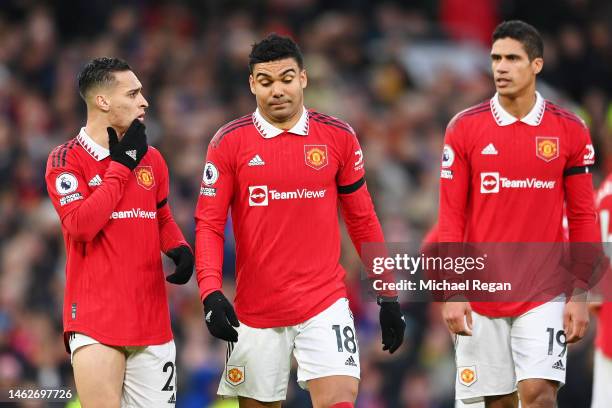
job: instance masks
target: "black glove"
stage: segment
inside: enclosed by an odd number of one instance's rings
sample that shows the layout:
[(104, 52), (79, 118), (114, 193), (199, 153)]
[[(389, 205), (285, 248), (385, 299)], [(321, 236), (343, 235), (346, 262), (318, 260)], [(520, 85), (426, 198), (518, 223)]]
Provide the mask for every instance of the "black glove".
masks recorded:
[(175, 272), (165, 278), (169, 283), (178, 284), (184, 284), (188, 282), (192, 275), (194, 266), (194, 256), (190, 248), (184, 245), (171, 249), (165, 254), (172, 259), (176, 265)]
[(233, 342), (238, 342), (238, 334), (234, 327), (239, 327), (240, 324), (233, 308), (227, 298), (223, 295), (221, 291), (214, 291), (205, 298), (203, 303), (204, 307), (206, 325), (213, 336), (226, 341)]
[(383, 351), (388, 350), (390, 354), (394, 353), (402, 344), (406, 325), (398, 302), (396, 298), (385, 298), (379, 297), (377, 302), (380, 306), (380, 312), (379, 316), (382, 334)]
[(138, 119), (134, 119), (130, 126), (125, 133), (121, 141), (119, 141), (116, 131), (111, 127), (107, 127), (107, 131), (109, 139), (109, 148), (111, 159), (124, 165), (131, 170), (135, 169), (142, 158), (147, 152), (148, 148), (145, 131), (145, 126)]

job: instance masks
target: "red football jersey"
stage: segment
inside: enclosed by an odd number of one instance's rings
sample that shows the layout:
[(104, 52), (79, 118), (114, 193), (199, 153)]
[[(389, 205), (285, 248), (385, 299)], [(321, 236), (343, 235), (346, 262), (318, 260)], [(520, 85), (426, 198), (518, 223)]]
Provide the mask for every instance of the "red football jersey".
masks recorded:
[(108, 150), (97, 144), (88, 136), (83, 127), (77, 137), (53, 150), (48, 159), (46, 173), (47, 191), (61, 220), (67, 256), (63, 318), (65, 335), (69, 332), (81, 332), (105, 344), (121, 346), (162, 344), (172, 339), (168, 306), (160, 250), (166, 251), (177, 246), (187, 244), (173, 219), (167, 202), (168, 188), (168, 171), (164, 159), (156, 149), (151, 146), (134, 172), (110, 159)]
[[(439, 220), (439, 242), (563, 242), (562, 218), (565, 202), (569, 226), (569, 237), (571, 242), (598, 242), (593, 195), (592, 180), (588, 166), (594, 163), (594, 152), (588, 129), (577, 116), (545, 100), (537, 93), (534, 108), (520, 121), (504, 110), (496, 95), (490, 100), (459, 113), (450, 122), (446, 132), (441, 169)], [(490, 316), (516, 316), (530, 309), (535, 303), (491, 303), (472, 304), (476, 312)]]
[[(600, 222), (602, 241), (608, 243), (612, 243), (612, 224), (611, 220), (612, 208), (612, 174), (610, 174), (601, 186), (597, 194), (597, 204)], [(606, 356), (612, 358), (612, 303), (606, 302), (602, 304), (599, 314), (597, 335), (595, 345), (599, 347)], [(608, 270), (606, 279), (610, 280), (610, 270)]]
[(221, 270), (223, 259), (223, 232), (230, 206), (236, 244), (236, 288), (235, 307), (239, 319), (250, 326), (262, 328), (296, 325), (315, 315), (346, 295), (344, 280), (345, 272), (340, 264), (340, 235), (338, 219), (339, 202), (350, 235), (359, 252), (363, 242), (384, 242), (382, 231), (365, 185), (363, 155), (353, 129), (342, 121), (317, 112), (304, 109), (301, 117), (292, 129), (284, 131), (267, 122), (258, 111), (229, 123), (220, 129), (209, 144), (199, 199), (196, 211), (196, 267), (202, 300), (212, 292), (221, 288)]

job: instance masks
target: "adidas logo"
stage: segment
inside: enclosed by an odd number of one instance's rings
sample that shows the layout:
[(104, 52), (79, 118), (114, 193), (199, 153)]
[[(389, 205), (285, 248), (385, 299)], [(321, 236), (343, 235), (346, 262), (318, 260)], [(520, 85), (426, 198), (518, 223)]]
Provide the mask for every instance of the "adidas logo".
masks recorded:
[(552, 365), (552, 366), (553, 369), (557, 369), (563, 371), (565, 371), (565, 368), (562, 362), (562, 360), (558, 360), (557, 362)]
[(345, 363), (346, 366), (352, 366), (357, 367), (357, 365), (354, 359), (353, 360), (353, 356), (349, 356)]
[(100, 186), (102, 182), (102, 181), (101, 177), (97, 174), (88, 182), (88, 185), (91, 187)]
[(129, 150), (125, 152), (128, 156), (130, 156), (135, 162), (136, 160), (137, 150)]
[(205, 321), (209, 323), (211, 322), (212, 312), (212, 310), (207, 313), (206, 313), (205, 317)]
[(498, 152), (494, 146), (493, 143), (489, 143), (481, 152), (482, 155), (497, 155), (498, 153)]
[(265, 165), (265, 163), (257, 153), (248, 163), (248, 166), (261, 166)]
[(167, 403), (172, 404), (176, 404), (176, 401), (175, 394), (173, 393), (169, 400), (168, 399)]

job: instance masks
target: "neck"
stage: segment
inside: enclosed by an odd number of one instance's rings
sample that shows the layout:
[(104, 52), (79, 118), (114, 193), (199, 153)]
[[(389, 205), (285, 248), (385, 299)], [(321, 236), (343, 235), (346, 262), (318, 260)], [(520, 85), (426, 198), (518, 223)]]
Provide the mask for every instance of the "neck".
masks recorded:
[(298, 121), (301, 117), (303, 112), (303, 105), (295, 113), (284, 121), (281, 122), (277, 121), (273, 118), (269, 117), (263, 109), (259, 109), (260, 114), (271, 124), (278, 128), (286, 131), (293, 128)]
[(106, 118), (98, 115), (88, 114), (87, 121), (85, 128), (86, 132), (93, 141), (103, 147), (108, 149), (108, 133), (106, 128), (110, 126)]
[(528, 114), (534, 107), (537, 100), (535, 90), (535, 86), (531, 87), (527, 90), (518, 95), (506, 96), (498, 95), (500, 105), (510, 114), (520, 120)]

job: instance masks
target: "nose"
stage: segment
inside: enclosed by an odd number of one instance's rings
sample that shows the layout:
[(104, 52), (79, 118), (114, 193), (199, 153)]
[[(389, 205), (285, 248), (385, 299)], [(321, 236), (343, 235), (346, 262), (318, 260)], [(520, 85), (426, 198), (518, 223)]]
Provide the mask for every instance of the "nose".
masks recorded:
[(141, 97), (140, 105), (139, 106), (143, 108), (148, 108), (149, 105), (148, 102), (145, 97), (141, 94), (140, 93)]
[(497, 63), (495, 68), (496, 72), (501, 73), (503, 73), (508, 72), (507, 61), (505, 58), (501, 58)]
[(280, 98), (280, 97), (284, 96), (284, 92), (282, 84), (279, 82), (274, 82), (272, 88), (272, 96), (276, 98)]

